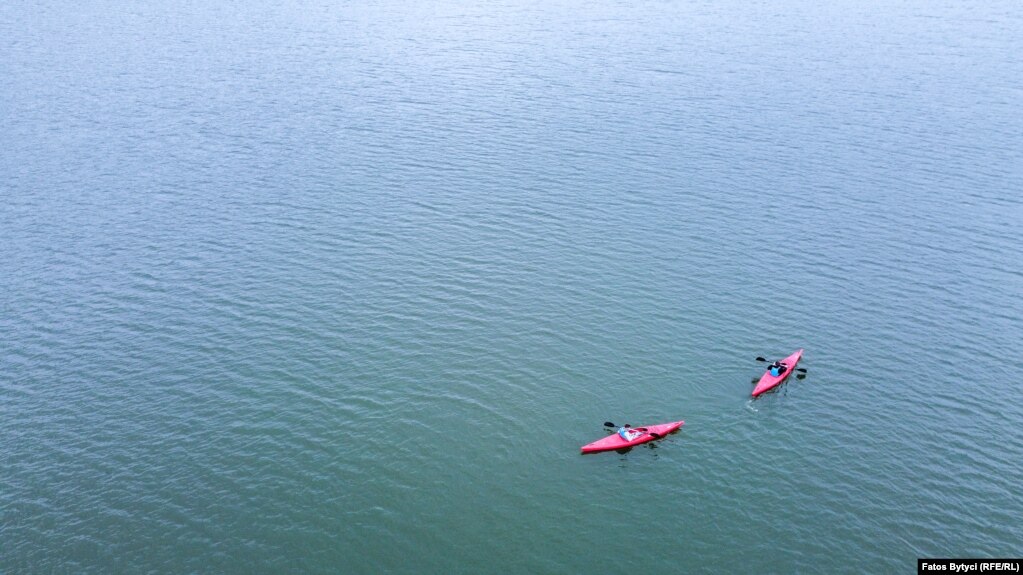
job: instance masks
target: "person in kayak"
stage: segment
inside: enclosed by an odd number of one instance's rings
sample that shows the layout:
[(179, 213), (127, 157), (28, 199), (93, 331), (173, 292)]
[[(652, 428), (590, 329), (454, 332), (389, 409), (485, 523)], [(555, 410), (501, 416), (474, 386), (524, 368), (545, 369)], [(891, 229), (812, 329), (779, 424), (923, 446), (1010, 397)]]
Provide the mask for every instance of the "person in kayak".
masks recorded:
[(626, 441), (630, 442), (634, 440), (643, 434), (641, 431), (630, 429), (630, 425), (626, 425), (620, 428), (619, 428), (617, 433)]
[(775, 377), (779, 376), (785, 372), (787, 368), (785, 364), (778, 362), (780, 361), (776, 361), (769, 367), (771, 375)]

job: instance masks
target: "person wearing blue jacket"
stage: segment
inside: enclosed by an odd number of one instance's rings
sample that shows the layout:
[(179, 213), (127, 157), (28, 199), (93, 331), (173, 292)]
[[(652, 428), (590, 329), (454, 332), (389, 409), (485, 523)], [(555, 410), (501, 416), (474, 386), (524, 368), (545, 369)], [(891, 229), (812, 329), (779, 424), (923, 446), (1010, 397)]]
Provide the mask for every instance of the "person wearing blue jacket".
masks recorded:
[(618, 429), (617, 433), (621, 437), (626, 441), (630, 442), (634, 440), (643, 434), (643, 432), (631, 429), (629, 425), (626, 425)]
[(779, 376), (785, 372), (787, 368), (785, 364), (776, 361), (769, 367), (770, 371), (770, 374), (775, 377)]

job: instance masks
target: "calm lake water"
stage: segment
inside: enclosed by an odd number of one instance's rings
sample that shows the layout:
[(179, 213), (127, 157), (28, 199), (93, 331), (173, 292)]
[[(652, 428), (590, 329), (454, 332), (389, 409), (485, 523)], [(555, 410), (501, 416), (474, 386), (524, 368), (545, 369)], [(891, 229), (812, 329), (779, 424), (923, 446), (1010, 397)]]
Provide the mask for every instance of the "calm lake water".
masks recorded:
[[(917, 556), (1023, 556), (1023, 225), (1023, 4), (910, 0), (891, 4), (784, 2), (321, 2), (148, 2), (12, 0), (0, 11), (0, 573), (488, 573), (913, 572)], [(602, 422), (644, 424), (686, 419), (679, 434), (630, 452), (581, 456), (578, 447), (605, 435)], [(804, 347), (807, 376), (751, 402), (756, 356), (781, 357)]]

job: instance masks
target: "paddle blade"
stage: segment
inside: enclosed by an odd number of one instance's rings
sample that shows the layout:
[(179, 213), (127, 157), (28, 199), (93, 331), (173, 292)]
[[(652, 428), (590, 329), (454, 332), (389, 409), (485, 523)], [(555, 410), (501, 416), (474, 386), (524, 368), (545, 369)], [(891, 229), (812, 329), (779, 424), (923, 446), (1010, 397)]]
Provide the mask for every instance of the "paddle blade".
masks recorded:
[(806, 377), (806, 375), (804, 374), (797, 374), (796, 376), (797, 380), (804, 380)]
[(604, 422), (604, 426), (607, 427), (612, 428), (617, 427), (616, 425), (611, 422)]
[(756, 361), (760, 362), (764, 362), (769, 361), (764, 358), (759, 356), (757, 358), (756, 356)]
[(807, 370), (804, 368), (796, 368), (796, 371), (798, 372), (805, 373), (803, 374), (807, 373)]

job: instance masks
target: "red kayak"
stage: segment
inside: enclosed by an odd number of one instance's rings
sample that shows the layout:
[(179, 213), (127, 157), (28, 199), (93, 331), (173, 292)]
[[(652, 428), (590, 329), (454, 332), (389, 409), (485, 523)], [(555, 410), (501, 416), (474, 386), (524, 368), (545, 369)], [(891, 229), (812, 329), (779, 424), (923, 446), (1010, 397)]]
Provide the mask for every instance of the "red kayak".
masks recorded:
[(769, 368), (758, 382), (752, 393), (753, 398), (770, 390), (779, 385), (793, 372), (803, 353), (803, 349), (799, 349), (788, 357), (778, 362), (787, 368), (777, 376), (772, 375)]
[(683, 426), (684, 420), (669, 423), (639, 427), (629, 428), (641, 433), (630, 441), (625, 440), (618, 432), (581, 447), (582, 453), (590, 453), (628, 448), (661, 438)]

